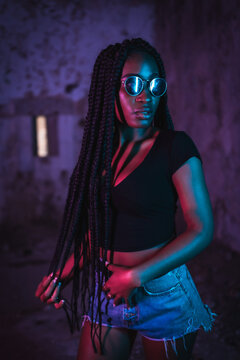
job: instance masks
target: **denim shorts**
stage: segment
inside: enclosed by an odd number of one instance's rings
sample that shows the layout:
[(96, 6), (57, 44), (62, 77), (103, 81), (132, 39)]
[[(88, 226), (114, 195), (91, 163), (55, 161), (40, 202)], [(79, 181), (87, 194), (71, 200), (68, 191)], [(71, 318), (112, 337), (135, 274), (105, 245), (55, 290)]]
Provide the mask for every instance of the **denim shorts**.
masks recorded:
[[(113, 308), (114, 299), (107, 299), (105, 294), (102, 290), (101, 300), (102, 325), (110, 327), (126, 328), (139, 331), (141, 335), (149, 339), (157, 341), (164, 341), (165, 349), (167, 354), (167, 346), (166, 341), (170, 339), (174, 350), (176, 351), (175, 339), (182, 337), (185, 347), (185, 342), (184, 335), (195, 331), (201, 327), (206, 331), (210, 331), (216, 314), (211, 311), (207, 304), (203, 303), (188, 269), (186, 265), (184, 264), (163, 275), (147, 282), (142, 286), (137, 288), (134, 298), (134, 306), (127, 309), (127, 304), (123, 303)], [(99, 323), (99, 316), (96, 319), (97, 299), (96, 297), (93, 306), (95, 323)], [(91, 321), (90, 310), (88, 314), (83, 316), (82, 327), (87, 318)], [(96, 292), (98, 286), (96, 274)], [(108, 304), (106, 313), (106, 302)], [(92, 304), (92, 297), (89, 302)]]

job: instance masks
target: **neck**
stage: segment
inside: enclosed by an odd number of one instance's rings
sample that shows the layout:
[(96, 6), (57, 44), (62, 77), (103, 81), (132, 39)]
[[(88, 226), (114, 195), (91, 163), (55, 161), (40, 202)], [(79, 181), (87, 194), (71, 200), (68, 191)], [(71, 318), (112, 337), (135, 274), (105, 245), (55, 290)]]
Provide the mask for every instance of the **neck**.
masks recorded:
[(134, 143), (143, 141), (148, 138), (153, 136), (156, 132), (158, 129), (154, 127), (142, 128), (134, 128), (121, 124), (118, 126), (119, 140), (119, 141), (121, 145), (126, 142), (134, 142)]

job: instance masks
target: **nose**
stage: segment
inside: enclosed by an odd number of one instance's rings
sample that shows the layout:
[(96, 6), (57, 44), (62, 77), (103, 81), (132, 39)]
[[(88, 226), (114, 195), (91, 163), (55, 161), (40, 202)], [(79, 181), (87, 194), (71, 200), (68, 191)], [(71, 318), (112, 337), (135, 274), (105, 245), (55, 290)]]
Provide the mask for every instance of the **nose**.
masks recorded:
[(147, 102), (152, 101), (152, 95), (147, 85), (147, 83), (144, 83), (144, 86), (142, 91), (138, 96), (137, 94), (136, 101), (145, 101)]

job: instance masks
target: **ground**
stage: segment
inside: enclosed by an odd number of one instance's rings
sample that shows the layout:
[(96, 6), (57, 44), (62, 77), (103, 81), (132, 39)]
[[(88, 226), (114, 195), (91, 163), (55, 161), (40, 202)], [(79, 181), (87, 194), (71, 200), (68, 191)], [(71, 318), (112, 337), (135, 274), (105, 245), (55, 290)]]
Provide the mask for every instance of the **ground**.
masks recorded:
[[(36, 226), (27, 232), (18, 231), (18, 236), (6, 235), (1, 241), (0, 264), (0, 273), (2, 285), (2, 290), (0, 312), (0, 337), (1, 341), (0, 352), (0, 358), (10, 360), (38, 360), (42, 359), (61, 360), (74, 360), (76, 356), (79, 334), (71, 335), (68, 329), (65, 313), (50, 306), (43, 305), (34, 295), (37, 284), (46, 273), (48, 269), (49, 261), (53, 253), (56, 231), (42, 226)], [(204, 303), (208, 304), (212, 311), (218, 314), (211, 332), (206, 334), (201, 328), (194, 349), (193, 360), (236, 360), (240, 358), (240, 332), (239, 323), (240, 299), (239, 272), (240, 254), (230, 250), (215, 239), (204, 251), (187, 264)], [(143, 360), (144, 358), (140, 335), (138, 335), (132, 352), (130, 360)]]

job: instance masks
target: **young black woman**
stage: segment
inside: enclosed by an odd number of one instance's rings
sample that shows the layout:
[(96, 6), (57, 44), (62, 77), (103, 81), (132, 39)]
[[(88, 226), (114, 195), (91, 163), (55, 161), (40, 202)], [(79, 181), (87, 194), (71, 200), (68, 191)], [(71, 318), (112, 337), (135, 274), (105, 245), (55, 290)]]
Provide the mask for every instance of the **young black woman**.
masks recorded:
[[(211, 206), (202, 168), (200, 154), (190, 137), (184, 131), (174, 131), (167, 105), (167, 84), (162, 60), (156, 50), (147, 42), (139, 38), (111, 45), (100, 53), (95, 63), (89, 95), (89, 107), (80, 156), (71, 178), (61, 233), (49, 273), (39, 284), (36, 294), (43, 302), (52, 303), (57, 309), (67, 305), (60, 296), (61, 288), (73, 280), (72, 308), (74, 316), (71, 327), (78, 326), (79, 320), (77, 313), (79, 292), (81, 294), (82, 324), (77, 360), (112, 359), (125, 359), (129, 358), (138, 330), (141, 335), (146, 359), (190, 359), (197, 333), (201, 325), (206, 332), (211, 330), (215, 315), (202, 301), (185, 263), (193, 258), (209, 245), (213, 236), (213, 219)], [(178, 197), (186, 223), (186, 230), (176, 237), (174, 217)], [(85, 304), (86, 290), (91, 279), (89, 308)], [(73, 243), (74, 253), (68, 258)], [(56, 270), (63, 256), (60, 268)], [(93, 341), (96, 334), (98, 339)]]

